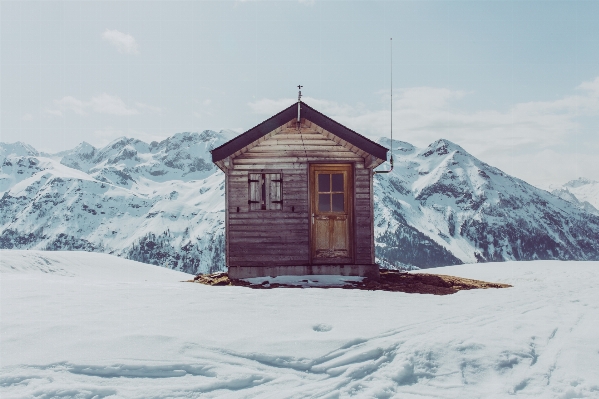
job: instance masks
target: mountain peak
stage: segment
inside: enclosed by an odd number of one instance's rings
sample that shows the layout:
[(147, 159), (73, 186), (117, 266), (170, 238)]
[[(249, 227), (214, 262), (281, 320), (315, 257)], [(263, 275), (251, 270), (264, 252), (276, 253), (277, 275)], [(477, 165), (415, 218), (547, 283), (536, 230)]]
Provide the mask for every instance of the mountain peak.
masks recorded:
[(84, 141), (83, 140), (73, 151), (73, 152), (82, 153), (90, 153), (95, 151), (96, 149), (94, 146)]
[(430, 144), (427, 148), (424, 149), (421, 155), (425, 157), (428, 157), (436, 153), (438, 155), (445, 155), (457, 151), (465, 152), (462, 147), (446, 139), (439, 139), (434, 142)]
[(19, 141), (14, 143), (6, 143), (0, 142), (0, 156), (6, 157), (11, 155), (22, 156), (38, 156), (39, 152), (34, 148), (30, 145)]
[(579, 187), (590, 184), (598, 183), (599, 182), (595, 181), (582, 177), (578, 178), (570, 181), (565, 184), (564, 183), (564, 187), (578, 188)]
[(412, 144), (399, 140), (395, 140), (391, 141), (388, 137), (382, 137), (377, 140), (377, 143), (389, 148), (393, 147), (393, 153), (401, 153), (405, 154), (413, 152), (415, 148)]

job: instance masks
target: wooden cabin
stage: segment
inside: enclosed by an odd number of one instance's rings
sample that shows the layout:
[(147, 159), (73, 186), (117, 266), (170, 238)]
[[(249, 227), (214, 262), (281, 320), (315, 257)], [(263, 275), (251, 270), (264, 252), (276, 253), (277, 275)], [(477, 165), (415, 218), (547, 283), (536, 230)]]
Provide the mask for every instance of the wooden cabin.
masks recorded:
[(300, 101), (212, 151), (213, 162), (225, 173), (225, 202), (226, 260), (229, 276), (236, 279), (267, 276), (324, 274), (378, 277), (379, 271), (375, 261), (373, 202), (373, 170), (387, 159), (387, 149), (333, 120)]

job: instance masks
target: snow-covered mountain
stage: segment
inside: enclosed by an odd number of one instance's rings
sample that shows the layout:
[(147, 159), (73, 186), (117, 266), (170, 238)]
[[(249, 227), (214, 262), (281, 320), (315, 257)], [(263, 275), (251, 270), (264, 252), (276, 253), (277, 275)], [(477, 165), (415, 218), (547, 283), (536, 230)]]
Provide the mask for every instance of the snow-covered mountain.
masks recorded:
[[(375, 176), (375, 192), (377, 255), (389, 261), (411, 264), (422, 267), (445, 264), (464, 262), (546, 259), (575, 259), (582, 260), (599, 259), (599, 217), (580, 209), (576, 206), (484, 163), (471, 155), (459, 146), (447, 140), (438, 140), (422, 150), (403, 142), (394, 142), (395, 169), (391, 174)], [(383, 139), (381, 143), (390, 148), (389, 139)]]
[(580, 178), (567, 182), (561, 186), (551, 187), (551, 193), (561, 198), (574, 204), (578, 207), (596, 215), (599, 215), (599, 182), (580, 177)]
[[(236, 133), (229, 131), (198, 133), (180, 133), (160, 142), (145, 143), (137, 139), (120, 138), (100, 149), (84, 142), (72, 150), (52, 155), (40, 153), (24, 143), (0, 144), (0, 248), (64, 250), (81, 250), (103, 252), (192, 273), (222, 270), (224, 266), (224, 175), (211, 163), (210, 150), (230, 139)], [(599, 217), (573, 204), (510, 176), (480, 161), (455, 144), (445, 140), (439, 140), (422, 150), (403, 142), (394, 142), (395, 169), (392, 174), (375, 176), (375, 232), (378, 260), (383, 266), (428, 267), (485, 261), (544, 259), (599, 260)], [(389, 140), (382, 140), (383, 145), (390, 146)]]
[(105, 252), (174, 269), (196, 272), (222, 270), (223, 258), (224, 184), (222, 175), (211, 162), (209, 150), (229, 140), (230, 132), (205, 131), (200, 133), (179, 133), (161, 142), (145, 143), (134, 139), (120, 138), (99, 150), (85, 143), (64, 154), (61, 161), (41, 156), (31, 148), (9, 144), (2, 150), (0, 184), (4, 192), (0, 202), (0, 248), (32, 248), (54, 250), (80, 250)]

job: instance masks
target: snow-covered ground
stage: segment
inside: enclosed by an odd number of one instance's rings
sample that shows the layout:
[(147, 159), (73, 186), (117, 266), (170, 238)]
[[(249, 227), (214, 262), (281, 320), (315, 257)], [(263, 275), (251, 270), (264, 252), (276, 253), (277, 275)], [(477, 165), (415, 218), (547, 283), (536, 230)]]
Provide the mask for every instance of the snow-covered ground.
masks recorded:
[(1, 350), (0, 397), (5, 398), (162, 398), (181, 397), (340, 398), (353, 396), (363, 398), (499, 398), (503, 397), (588, 398), (599, 397), (599, 262), (571, 262), (549, 261), (496, 263), (454, 266), (426, 271), (512, 284), (514, 288), (464, 291), (445, 296), (319, 288), (256, 290), (243, 287), (215, 287), (179, 282), (191, 276), (179, 272), (96, 253), (21, 251), (1, 251)]

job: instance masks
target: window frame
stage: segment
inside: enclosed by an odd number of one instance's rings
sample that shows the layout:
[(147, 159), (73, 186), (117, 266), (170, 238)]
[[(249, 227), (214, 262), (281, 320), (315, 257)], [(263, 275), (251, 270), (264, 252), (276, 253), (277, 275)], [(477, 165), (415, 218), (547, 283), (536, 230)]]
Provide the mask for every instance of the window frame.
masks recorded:
[(253, 212), (258, 211), (282, 211), (284, 202), (283, 197), (283, 173), (279, 171), (258, 171), (254, 172), (248, 172), (248, 210)]

